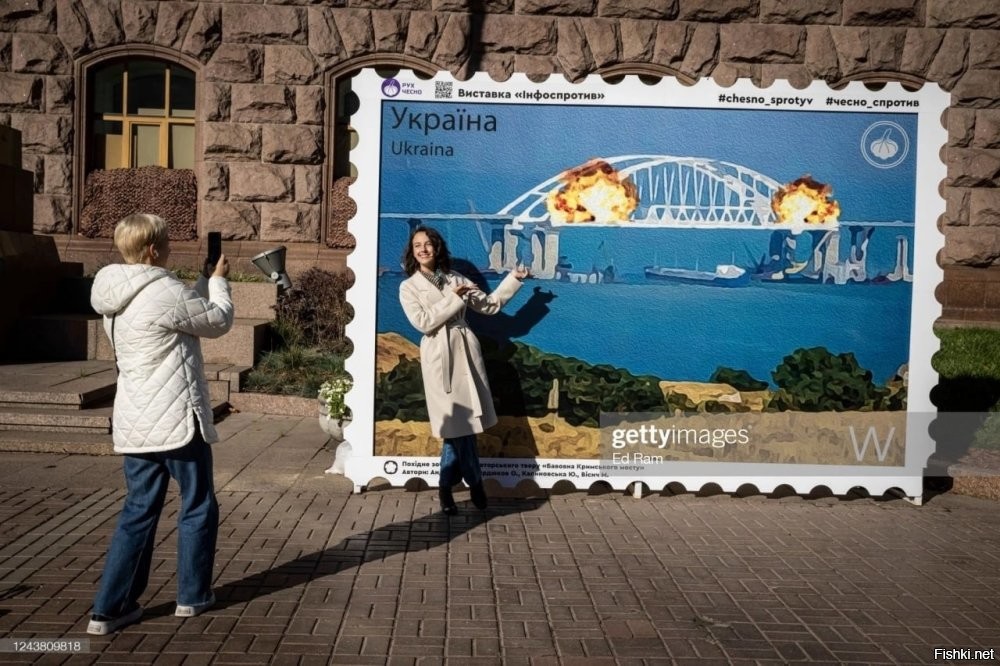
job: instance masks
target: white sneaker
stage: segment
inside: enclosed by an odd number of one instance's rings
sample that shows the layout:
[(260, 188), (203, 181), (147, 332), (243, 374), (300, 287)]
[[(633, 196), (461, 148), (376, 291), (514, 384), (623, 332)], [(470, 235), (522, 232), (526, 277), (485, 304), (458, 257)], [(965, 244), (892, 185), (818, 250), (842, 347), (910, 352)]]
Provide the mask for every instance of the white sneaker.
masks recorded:
[(178, 617), (188, 618), (195, 617), (210, 609), (216, 602), (215, 594), (213, 593), (208, 601), (202, 604), (194, 605), (184, 605), (178, 604), (175, 612), (175, 616)]
[(106, 635), (136, 622), (141, 618), (143, 611), (142, 607), (138, 607), (130, 613), (118, 618), (108, 618), (95, 614), (92, 617), (87, 628), (87, 633), (94, 635)]

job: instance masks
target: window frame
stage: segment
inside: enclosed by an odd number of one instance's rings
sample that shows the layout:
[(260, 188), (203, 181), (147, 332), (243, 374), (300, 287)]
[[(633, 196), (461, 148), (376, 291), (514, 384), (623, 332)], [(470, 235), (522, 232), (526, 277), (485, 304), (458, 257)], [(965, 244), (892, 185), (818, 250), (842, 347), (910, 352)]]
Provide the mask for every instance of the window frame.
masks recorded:
[[(133, 125), (160, 125), (160, 154), (166, 151), (169, 156), (170, 125), (181, 124), (194, 127), (194, 151), (192, 168), (198, 178), (203, 160), (201, 129), (203, 110), (200, 103), (204, 84), (203, 64), (194, 58), (167, 48), (150, 45), (126, 45), (104, 49), (77, 60), (74, 66), (75, 97), (73, 122), (74, 132), (72, 215), (72, 234), (79, 234), (80, 219), (83, 203), (84, 186), (88, 169), (89, 151), (93, 150), (93, 115), (90, 110), (92, 95), (89, 79), (93, 72), (114, 60), (131, 59), (144, 59), (164, 62), (167, 66), (166, 95), (164, 117), (154, 116), (127, 115), (127, 105), (122, 110)], [(193, 73), (195, 89), (195, 114), (190, 118), (174, 118), (169, 116), (169, 65), (178, 65)], [(196, 215), (196, 235), (202, 237), (202, 206), (198, 205)], [(131, 151), (130, 140), (125, 140), (127, 128), (123, 121), (123, 154)], [(127, 92), (123, 91), (123, 97), (127, 96)]]
[[(190, 116), (171, 116), (172, 103), (171, 96), (172, 73), (171, 66), (176, 64), (160, 60), (164, 65), (164, 104), (163, 115), (152, 115), (129, 112), (129, 60), (117, 59), (110, 62), (102, 63), (101, 67), (113, 65), (117, 62), (125, 62), (125, 68), (122, 73), (121, 113), (100, 113), (100, 121), (121, 123), (122, 138), (118, 163), (126, 166), (112, 168), (136, 168), (132, 163), (136, 148), (132, 140), (132, 129), (137, 126), (158, 127), (158, 152), (157, 165), (166, 168), (176, 168), (169, 165), (172, 145), (171, 138), (171, 131), (174, 125), (192, 126), (196, 124), (196, 108)], [(89, 120), (88, 139), (93, 140), (94, 135), (92, 131), (93, 122), (98, 119), (96, 112), (91, 112)], [(92, 67), (95, 74), (100, 67)], [(194, 162), (194, 155), (192, 155), (192, 169)]]
[(438, 64), (417, 57), (398, 54), (369, 54), (347, 60), (328, 70), (323, 79), (325, 104), (324, 119), (326, 154), (322, 170), (322, 198), (320, 244), (321, 248), (340, 249), (346, 248), (332, 248), (327, 244), (333, 224), (332, 195), (336, 168), (339, 160), (343, 157), (338, 150), (337, 141), (338, 86), (342, 79), (354, 75), (363, 68), (412, 69), (419, 75), (432, 77), (442, 69)]

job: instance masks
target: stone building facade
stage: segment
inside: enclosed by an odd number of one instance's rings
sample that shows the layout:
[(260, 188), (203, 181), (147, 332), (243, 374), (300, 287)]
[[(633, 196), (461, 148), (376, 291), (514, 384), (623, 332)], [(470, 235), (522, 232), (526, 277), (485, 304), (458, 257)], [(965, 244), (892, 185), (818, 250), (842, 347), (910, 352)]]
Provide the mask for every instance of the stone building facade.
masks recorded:
[(23, 167), (33, 173), (35, 232), (55, 235), (63, 257), (93, 266), (111, 260), (110, 239), (81, 236), (80, 217), (93, 137), (87, 117), (93, 71), (104, 64), (125, 58), (161, 59), (193, 73), (196, 97), (193, 170), (197, 180), (197, 224), (192, 239), (176, 243), (176, 256), (200, 257), (206, 231), (221, 230), (239, 261), (278, 243), (288, 244), (291, 270), (313, 265), (341, 268), (353, 242), (345, 226), (354, 209), (347, 193), (351, 178), (344, 115), (343, 83), (362, 66), (407, 67), (430, 73), (443, 68), (462, 78), (483, 70), (499, 81), (521, 71), (532, 77), (643, 74), (693, 81), (708, 76), (725, 85), (743, 76), (762, 86), (783, 78), (800, 87), (819, 79), (835, 86), (852, 80), (938, 83), (952, 94), (952, 104), (943, 119), (950, 137), (941, 154), (948, 166), (948, 178), (940, 187), (948, 207), (939, 224), (945, 236), (945, 285), (938, 291), (948, 319), (1000, 323), (1000, 44), (1000, 3), (996, 0), (284, 0), (226, 0), (195, 2), (136, 0), (3, 0), (0, 4), (0, 122), (23, 132)]

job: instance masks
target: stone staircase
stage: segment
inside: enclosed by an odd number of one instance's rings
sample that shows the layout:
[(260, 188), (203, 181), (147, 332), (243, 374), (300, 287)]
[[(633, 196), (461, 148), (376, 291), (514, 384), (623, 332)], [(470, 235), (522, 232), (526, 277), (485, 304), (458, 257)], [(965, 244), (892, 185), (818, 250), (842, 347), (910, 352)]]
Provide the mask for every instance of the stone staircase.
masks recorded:
[[(55, 362), (0, 365), (0, 451), (112, 454), (112, 406), (116, 390), (116, 374), (113, 361), (85, 360)], [(227, 364), (207, 364), (206, 369), (214, 413), (217, 417), (229, 411), (230, 393), (238, 389), (240, 380), (248, 369)]]
[[(112, 454), (111, 419), (117, 378), (111, 344), (103, 329), (102, 319), (89, 308), (89, 279), (72, 275), (61, 278), (58, 292), (62, 295), (49, 311), (23, 317), (14, 323), (12, 336), (19, 358), (37, 360), (0, 362), (0, 451)], [(267, 348), (278, 288), (271, 283), (231, 283), (237, 317), (230, 332), (220, 338), (201, 340), (213, 409), (217, 417), (229, 411), (231, 401), (254, 364)], [(86, 294), (86, 301), (68, 299), (66, 294)]]
[[(48, 360), (114, 360), (110, 341), (104, 331), (101, 317), (90, 308), (89, 297), (92, 279), (76, 275), (61, 278), (57, 291), (61, 296), (58, 303), (41, 313), (22, 318), (15, 325), (15, 344), (22, 358), (44, 358)], [(237, 316), (230, 332), (220, 338), (202, 340), (202, 350), (206, 363), (252, 367), (260, 357), (269, 340), (270, 324), (275, 316), (273, 308), (277, 300), (277, 287), (269, 283), (231, 283), (234, 305)], [(66, 294), (77, 294), (77, 299), (68, 298)]]
[(0, 366), (0, 451), (16, 451), (74, 453), (111, 453), (111, 405), (115, 392), (115, 372), (112, 363), (93, 361), (11, 364)]

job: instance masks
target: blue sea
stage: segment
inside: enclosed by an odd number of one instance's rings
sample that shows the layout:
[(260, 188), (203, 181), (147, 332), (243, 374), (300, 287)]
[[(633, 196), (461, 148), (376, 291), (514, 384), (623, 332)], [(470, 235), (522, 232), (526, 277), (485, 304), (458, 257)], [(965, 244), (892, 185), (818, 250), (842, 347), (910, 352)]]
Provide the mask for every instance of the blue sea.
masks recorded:
[[(770, 373), (789, 354), (799, 347), (823, 346), (833, 353), (853, 352), (861, 366), (872, 371), (875, 383), (885, 383), (908, 358), (910, 283), (832, 285), (753, 283), (746, 287), (726, 288), (665, 283), (645, 283), (642, 275), (625, 275), (626, 283), (576, 284), (546, 280), (529, 280), (499, 316), (469, 318), (478, 334), (520, 341), (550, 352), (627, 369), (634, 374), (650, 374), (666, 380), (707, 381), (719, 365), (748, 371), (755, 378), (774, 383)], [(417, 343), (421, 335), (408, 323), (398, 301), (398, 287), (404, 276), (385, 274), (378, 279), (377, 331), (396, 332)], [(487, 275), (488, 286), (495, 287), (500, 278)]]

